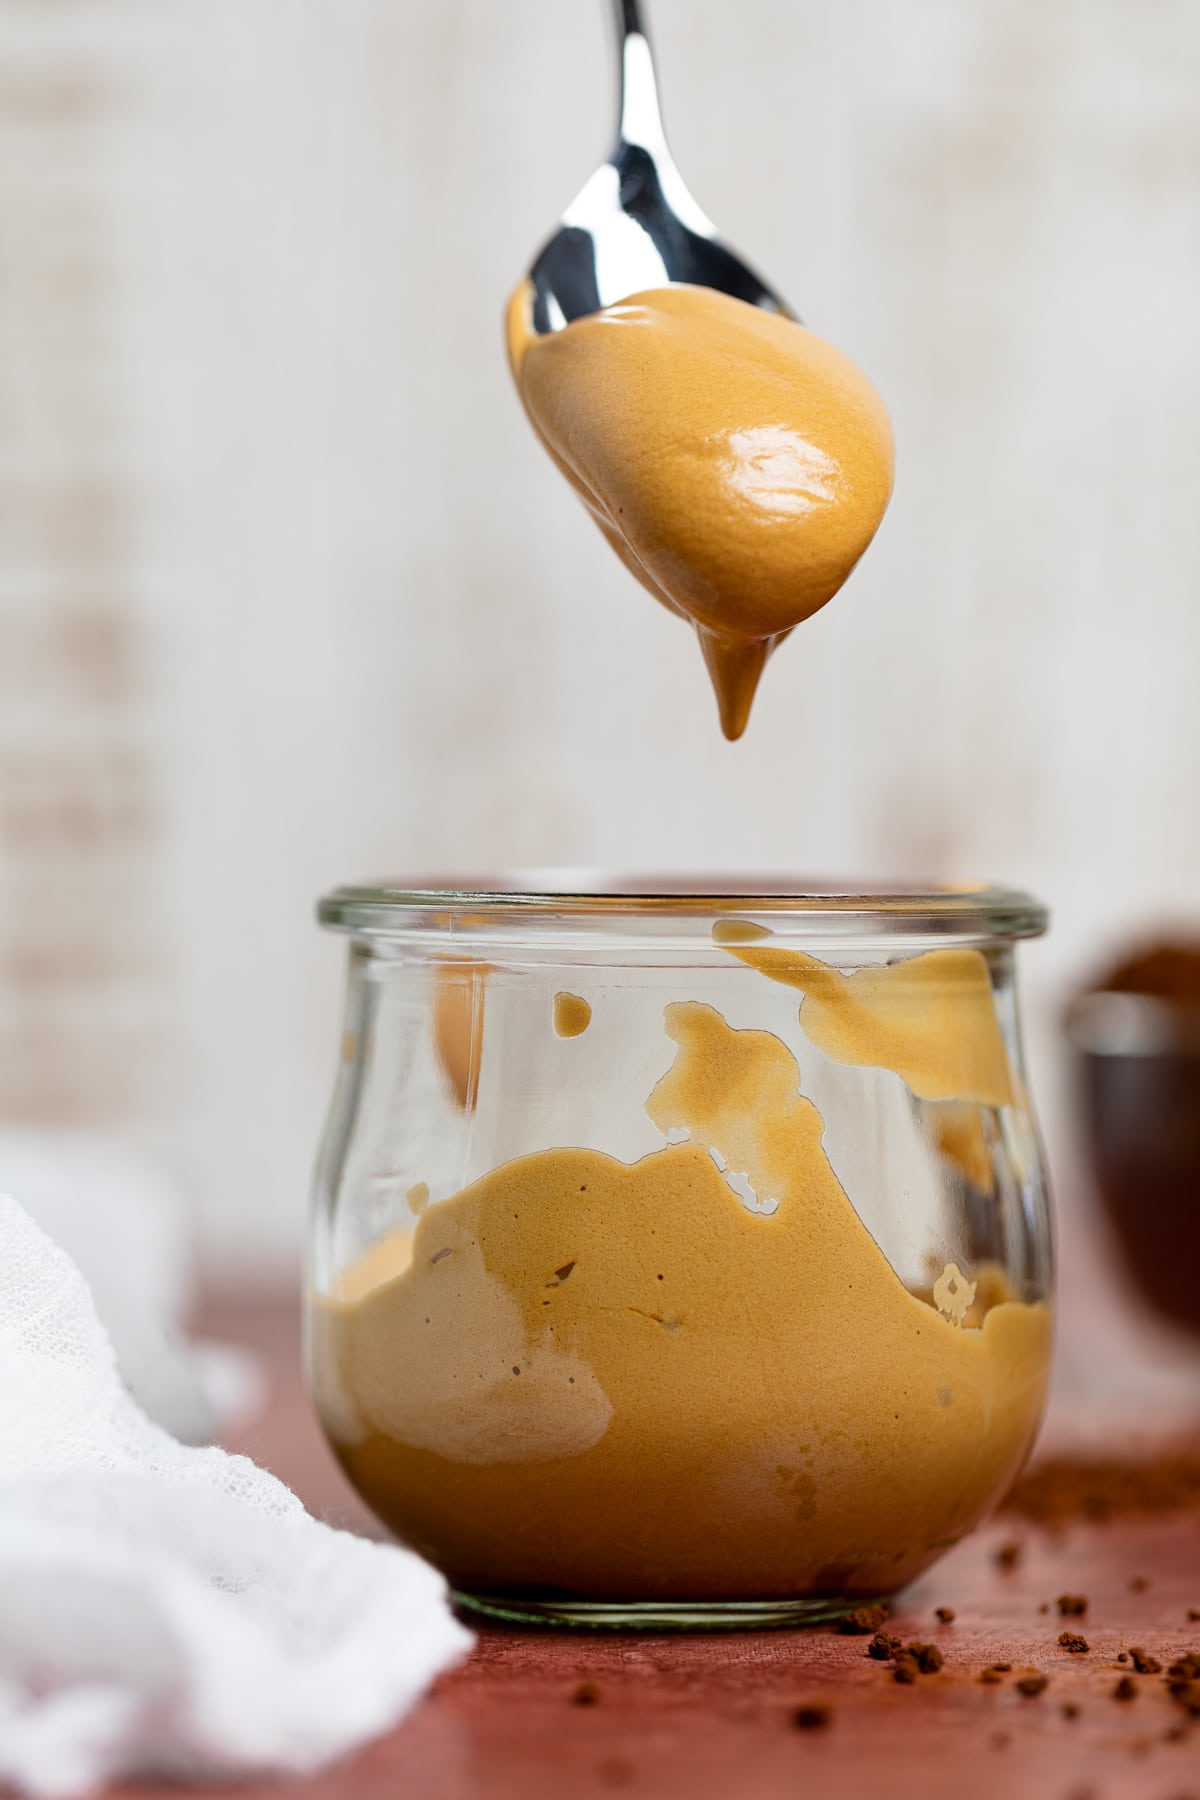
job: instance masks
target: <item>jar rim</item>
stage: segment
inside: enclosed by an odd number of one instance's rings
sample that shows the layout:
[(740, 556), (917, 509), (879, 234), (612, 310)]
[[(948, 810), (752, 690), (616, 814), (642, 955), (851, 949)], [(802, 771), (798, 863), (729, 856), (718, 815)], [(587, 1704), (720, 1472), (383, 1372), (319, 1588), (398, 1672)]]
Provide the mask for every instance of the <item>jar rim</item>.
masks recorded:
[(549, 922), (556, 917), (685, 917), (749, 913), (793, 920), (818, 933), (823, 927), (840, 934), (857, 924), (893, 922), (902, 933), (959, 932), (975, 936), (1013, 938), (1039, 936), (1049, 923), (1047, 907), (1023, 891), (986, 883), (879, 883), (846, 881), (809, 881), (782, 874), (737, 875), (677, 873), (627, 874), (600, 869), (518, 869), (480, 876), (422, 877), (342, 885), (325, 894), (317, 903), (317, 921), (329, 928), (370, 934), (444, 925), (466, 914), (514, 924), (522, 917)]

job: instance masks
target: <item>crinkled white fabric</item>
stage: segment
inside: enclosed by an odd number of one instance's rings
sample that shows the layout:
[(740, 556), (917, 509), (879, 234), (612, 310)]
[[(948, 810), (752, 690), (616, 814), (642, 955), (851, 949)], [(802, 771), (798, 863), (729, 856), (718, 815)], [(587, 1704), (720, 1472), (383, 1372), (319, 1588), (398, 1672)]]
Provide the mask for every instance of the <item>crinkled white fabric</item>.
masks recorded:
[(112, 1349), (80, 1272), (12, 1199), (0, 1194), (0, 1779), (39, 1796), (68, 1796), (125, 1776), (168, 1774), (200, 1779), (314, 1770), (400, 1720), (436, 1675), (463, 1657), (472, 1639), (449, 1611), (443, 1579), (407, 1551), (355, 1538), (313, 1520), (287, 1488), (243, 1457), (181, 1445), (146, 1417), (121, 1383)]
[(264, 1399), (264, 1382), (255, 1360), (229, 1347), (187, 1343), (182, 1332), (183, 1317), (191, 1298), (190, 1257), (181, 1198), (166, 1174), (126, 1146), (99, 1134), (70, 1130), (32, 1131), (0, 1126), (0, 1191), (17, 1194), (23, 1207), (77, 1265), (88, 1284), (97, 1313), (112, 1341), (122, 1378), (146, 1412), (176, 1436), (191, 1444), (210, 1441), (221, 1425), (258, 1408)]

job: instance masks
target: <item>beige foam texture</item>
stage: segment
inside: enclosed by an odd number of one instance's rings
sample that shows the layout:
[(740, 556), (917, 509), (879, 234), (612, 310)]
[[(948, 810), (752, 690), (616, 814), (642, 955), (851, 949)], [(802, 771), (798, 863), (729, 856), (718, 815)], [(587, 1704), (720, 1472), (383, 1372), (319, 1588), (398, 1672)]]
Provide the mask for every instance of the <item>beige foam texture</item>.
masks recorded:
[(867, 967), (848, 975), (805, 953), (774, 942), (771, 932), (748, 921), (719, 920), (713, 930), (714, 940), (749, 967), (804, 994), (800, 1025), (809, 1041), (837, 1063), (888, 1069), (899, 1075), (916, 1095), (925, 1099), (971, 1101), (996, 1107), (1013, 1103), (1014, 1093), (1008, 1055), (998, 1021), (987, 963), (981, 952), (964, 947), (932, 951), (891, 964)]
[[(786, 1047), (769, 1033), (732, 1030), (713, 1009), (691, 1002), (669, 1006), (664, 1017), (678, 1056), (646, 1106), (658, 1128), (692, 1135), (629, 1166), (598, 1152), (559, 1148), (516, 1159), (424, 1212), (391, 1273), (384, 1254), (341, 1284), (341, 1299), (316, 1299), (313, 1322), (317, 1401), (349, 1477), (388, 1525), (472, 1591), (540, 1586), (601, 1598), (718, 1598), (889, 1591), (908, 1581), (984, 1514), (1015, 1476), (1031, 1445), (1043, 1403), (1051, 1326), (1045, 1305), (1001, 1301), (971, 1330), (944, 1318), (903, 1286), (851, 1207), (821, 1149), (822, 1117), (799, 1093), (799, 1069)], [(753, 1213), (718, 1170), (710, 1149), (777, 1208)]]

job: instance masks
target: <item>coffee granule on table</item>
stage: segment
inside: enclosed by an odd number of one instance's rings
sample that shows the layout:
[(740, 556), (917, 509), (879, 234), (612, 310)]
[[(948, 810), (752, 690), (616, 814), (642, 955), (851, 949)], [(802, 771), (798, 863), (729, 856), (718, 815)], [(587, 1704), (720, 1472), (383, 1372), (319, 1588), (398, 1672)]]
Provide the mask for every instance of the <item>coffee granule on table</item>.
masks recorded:
[(1127, 1663), (1129, 1660), (1128, 1654), (1124, 1651), (1117, 1653), (1116, 1660), (1119, 1663)]
[(1190, 1622), (1200, 1621), (1200, 1608), (1189, 1607), (1186, 1614), (1187, 1620)]
[(1084, 1637), (1078, 1634), (1065, 1631), (1059, 1635), (1058, 1644), (1073, 1654), (1086, 1654), (1090, 1652), (1090, 1645)]
[(1193, 1718), (1200, 1718), (1200, 1680), (1168, 1680), (1168, 1692), (1172, 1700)]
[(1122, 1675), (1112, 1690), (1112, 1697), (1119, 1701), (1131, 1701), (1137, 1697), (1137, 1686), (1132, 1677), (1128, 1675)]
[(1049, 1686), (1049, 1678), (1042, 1673), (1032, 1672), (1018, 1678), (1014, 1685), (1021, 1694), (1026, 1697), (1033, 1697), (1042, 1693)]
[(870, 1635), (878, 1632), (884, 1623), (890, 1616), (890, 1608), (885, 1604), (879, 1603), (858, 1608), (837, 1621), (837, 1631), (843, 1635)]
[(1081, 1616), (1087, 1613), (1089, 1601), (1087, 1596), (1072, 1594), (1063, 1594), (1058, 1597), (1056, 1604), (1060, 1615), (1067, 1616)]
[(1003, 1682), (1004, 1674), (998, 1666), (992, 1665), (981, 1670), (977, 1678), (980, 1683), (986, 1685), (997, 1685)]
[(904, 1647), (900, 1639), (888, 1634), (879, 1632), (868, 1647), (867, 1655), (876, 1660), (893, 1662), (893, 1679), (903, 1684), (911, 1685), (919, 1674), (934, 1674), (944, 1667), (944, 1656), (939, 1647), (931, 1643), (913, 1642)]
[(1162, 1662), (1148, 1654), (1140, 1647), (1131, 1646), (1129, 1652), (1130, 1659), (1136, 1672), (1140, 1674), (1156, 1674), (1162, 1671)]
[(597, 1704), (602, 1696), (602, 1690), (599, 1684), (593, 1680), (583, 1680), (575, 1688), (572, 1695), (572, 1703), (583, 1706), (589, 1706)]
[(834, 1711), (828, 1703), (807, 1702), (796, 1707), (792, 1715), (792, 1724), (796, 1729), (805, 1730), (823, 1729), (831, 1723)]
[(1151, 1585), (1149, 1579), (1143, 1576), (1135, 1576), (1130, 1579), (1129, 1586), (1131, 1592), (1140, 1593), (1148, 1591)]
[(941, 1623), (949, 1623), (954, 1622), (956, 1615), (954, 1609), (947, 1606), (940, 1606), (935, 1609), (935, 1616)]
[(1005, 1570), (1010, 1570), (1016, 1567), (1022, 1558), (1024, 1547), (1020, 1541), (1012, 1540), (1000, 1545), (993, 1554), (993, 1560), (997, 1566)]
[(1081, 1709), (1078, 1703), (1072, 1702), (1064, 1702), (1060, 1708), (1061, 1713), (1064, 1718), (1071, 1720), (1077, 1719), (1080, 1715)]
[(1200, 1652), (1187, 1652), (1168, 1666), (1165, 1679), (1168, 1692), (1172, 1700), (1192, 1717), (1200, 1718)]

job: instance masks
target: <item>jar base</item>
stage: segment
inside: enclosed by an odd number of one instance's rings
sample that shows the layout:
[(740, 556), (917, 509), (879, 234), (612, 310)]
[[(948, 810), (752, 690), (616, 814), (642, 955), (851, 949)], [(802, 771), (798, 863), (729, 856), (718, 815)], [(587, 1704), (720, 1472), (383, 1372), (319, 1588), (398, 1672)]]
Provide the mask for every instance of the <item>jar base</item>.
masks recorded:
[(526, 1598), (518, 1596), (473, 1594), (454, 1589), (452, 1598), (462, 1611), (498, 1622), (522, 1626), (585, 1631), (703, 1632), (793, 1628), (835, 1620), (887, 1596), (817, 1596), (765, 1601), (642, 1601), (632, 1602)]

